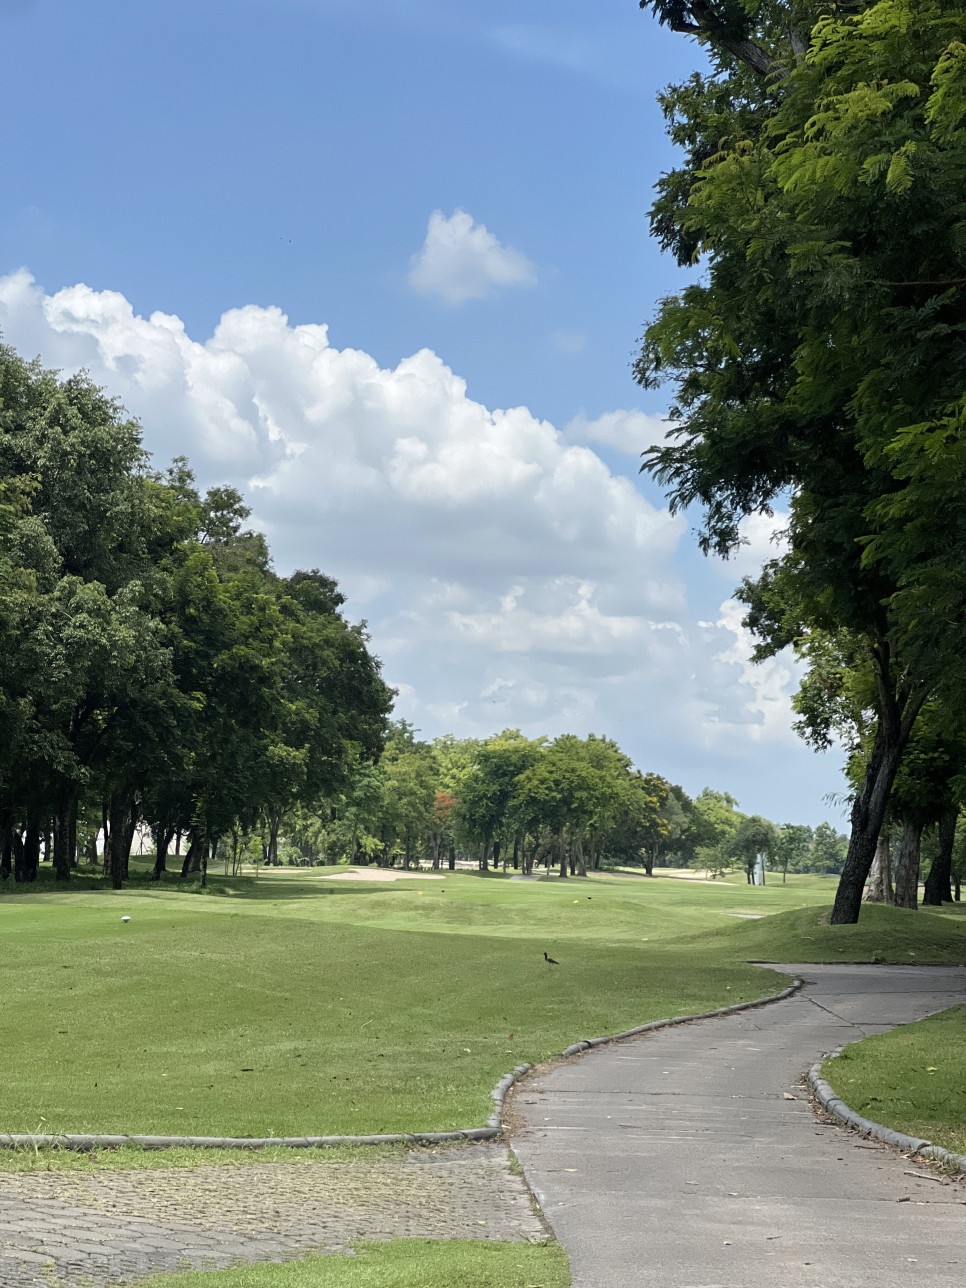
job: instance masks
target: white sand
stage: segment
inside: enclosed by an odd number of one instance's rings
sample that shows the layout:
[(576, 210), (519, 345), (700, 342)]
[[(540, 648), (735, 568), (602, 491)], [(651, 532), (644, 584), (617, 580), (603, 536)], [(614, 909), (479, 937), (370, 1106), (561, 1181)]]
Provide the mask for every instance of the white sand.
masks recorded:
[(345, 872), (325, 874), (325, 880), (339, 880), (383, 882), (393, 882), (401, 879), (424, 880), (445, 880), (445, 875), (441, 873), (428, 873), (376, 868), (349, 868)]

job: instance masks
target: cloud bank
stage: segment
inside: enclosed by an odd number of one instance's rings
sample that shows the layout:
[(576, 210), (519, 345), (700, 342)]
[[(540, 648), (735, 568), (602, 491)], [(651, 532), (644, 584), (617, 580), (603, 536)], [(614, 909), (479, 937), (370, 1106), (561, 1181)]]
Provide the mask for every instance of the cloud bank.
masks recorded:
[(399, 711), (425, 732), (485, 735), (509, 724), (531, 732), (594, 731), (616, 737), (642, 765), (685, 777), (711, 758), (744, 759), (761, 754), (761, 745), (791, 745), (787, 697), (795, 675), (785, 663), (752, 669), (738, 611), (732, 603), (698, 622), (677, 565), (686, 523), (647, 502), (630, 479), (614, 474), (580, 437), (629, 448), (655, 419), (621, 411), (561, 432), (523, 407), (492, 410), (468, 397), (465, 383), (434, 353), (424, 349), (386, 369), (361, 350), (334, 348), (325, 325), (292, 325), (279, 309), (250, 306), (226, 312), (209, 339), (193, 339), (179, 318), (161, 313), (139, 317), (122, 294), (76, 285), (49, 295), (25, 271), (0, 279), (0, 331), (21, 352), (67, 371), (85, 367), (143, 421), (146, 444), (161, 464), (175, 454), (187, 454), (203, 483), (225, 481), (241, 486), (268, 534), (279, 568), (320, 566), (344, 584), (353, 614), (367, 617), (389, 681), (400, 686)]

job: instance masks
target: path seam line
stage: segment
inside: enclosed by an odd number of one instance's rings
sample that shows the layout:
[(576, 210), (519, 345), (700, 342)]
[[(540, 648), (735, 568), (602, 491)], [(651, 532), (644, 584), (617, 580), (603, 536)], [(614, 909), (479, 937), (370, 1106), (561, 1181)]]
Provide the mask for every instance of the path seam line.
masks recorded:
[[(269, 1147), (303, 1148), (324, 1148), (341, 1146), (402, 1144), (429, 1145), (494, 1139), (502, 1133), (502, 1112), (508, 1092), (535, 1067), (529, 1063), (522, 1063), (500, 1078), (490, 1095), (495, 1105), (484, 1126), (445, 1132), (435, 1132), (289, 1137), (223, 1137), (66, 1133), (0, 1133), (0, 1148), (59, 1148), (83, 1152), (97, 1149), (130, 1146), (151, 1149), (183, 1147), (205, 1149), (261, 1149)], [(681, 1024), (730, 1015), (776, 1003), (791, 997), (803, 987), (804, 980), (796, 977), (789, 986), (775, 994), (702, 1013), (679, 1016), (653, 1021), (614, 1034), (578, 1041), (565, 1048), (556, 1058), (569, 1058), (598, 1047)]]

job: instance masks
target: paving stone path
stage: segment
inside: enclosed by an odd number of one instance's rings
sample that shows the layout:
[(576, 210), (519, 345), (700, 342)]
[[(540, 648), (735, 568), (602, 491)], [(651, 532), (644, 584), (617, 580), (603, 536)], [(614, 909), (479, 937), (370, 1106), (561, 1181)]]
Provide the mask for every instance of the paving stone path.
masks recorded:
[(543, 1241), (548, 1235), (521, 1178), (510, 1170), (508, 1150), (488, 1144), (470, 1148), (420, 1150), (370, 1161), (273, 1163), (143, 1171), (0, 1174), (0, 1288), (101, 1288), (179, 1269), (223, 1268), (246, 1262), (289, 1260), (313, 1250), (338, 1251), (359, 1240), (399, 1237)]

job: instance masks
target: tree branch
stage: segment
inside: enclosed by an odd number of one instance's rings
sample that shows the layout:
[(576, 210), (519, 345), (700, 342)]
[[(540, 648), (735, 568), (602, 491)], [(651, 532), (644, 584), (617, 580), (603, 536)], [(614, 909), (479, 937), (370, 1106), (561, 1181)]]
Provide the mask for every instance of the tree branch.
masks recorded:
[(705, 38), (731, 54), (762, 78), (787, 75), (787, 69), (752, 40), (734, 36), (729, 32), (728, 25), (708, 0), (681, 0), (677, 3), (669, 4), (653, 0), (640, 0), (640, 8), (654, 8), (660, 21), (676, 32)]
[(957, 286), (966, 284), (966, 277), (947, 279), (893, 281), (877, 279), (876, 284), (892, 287)]

